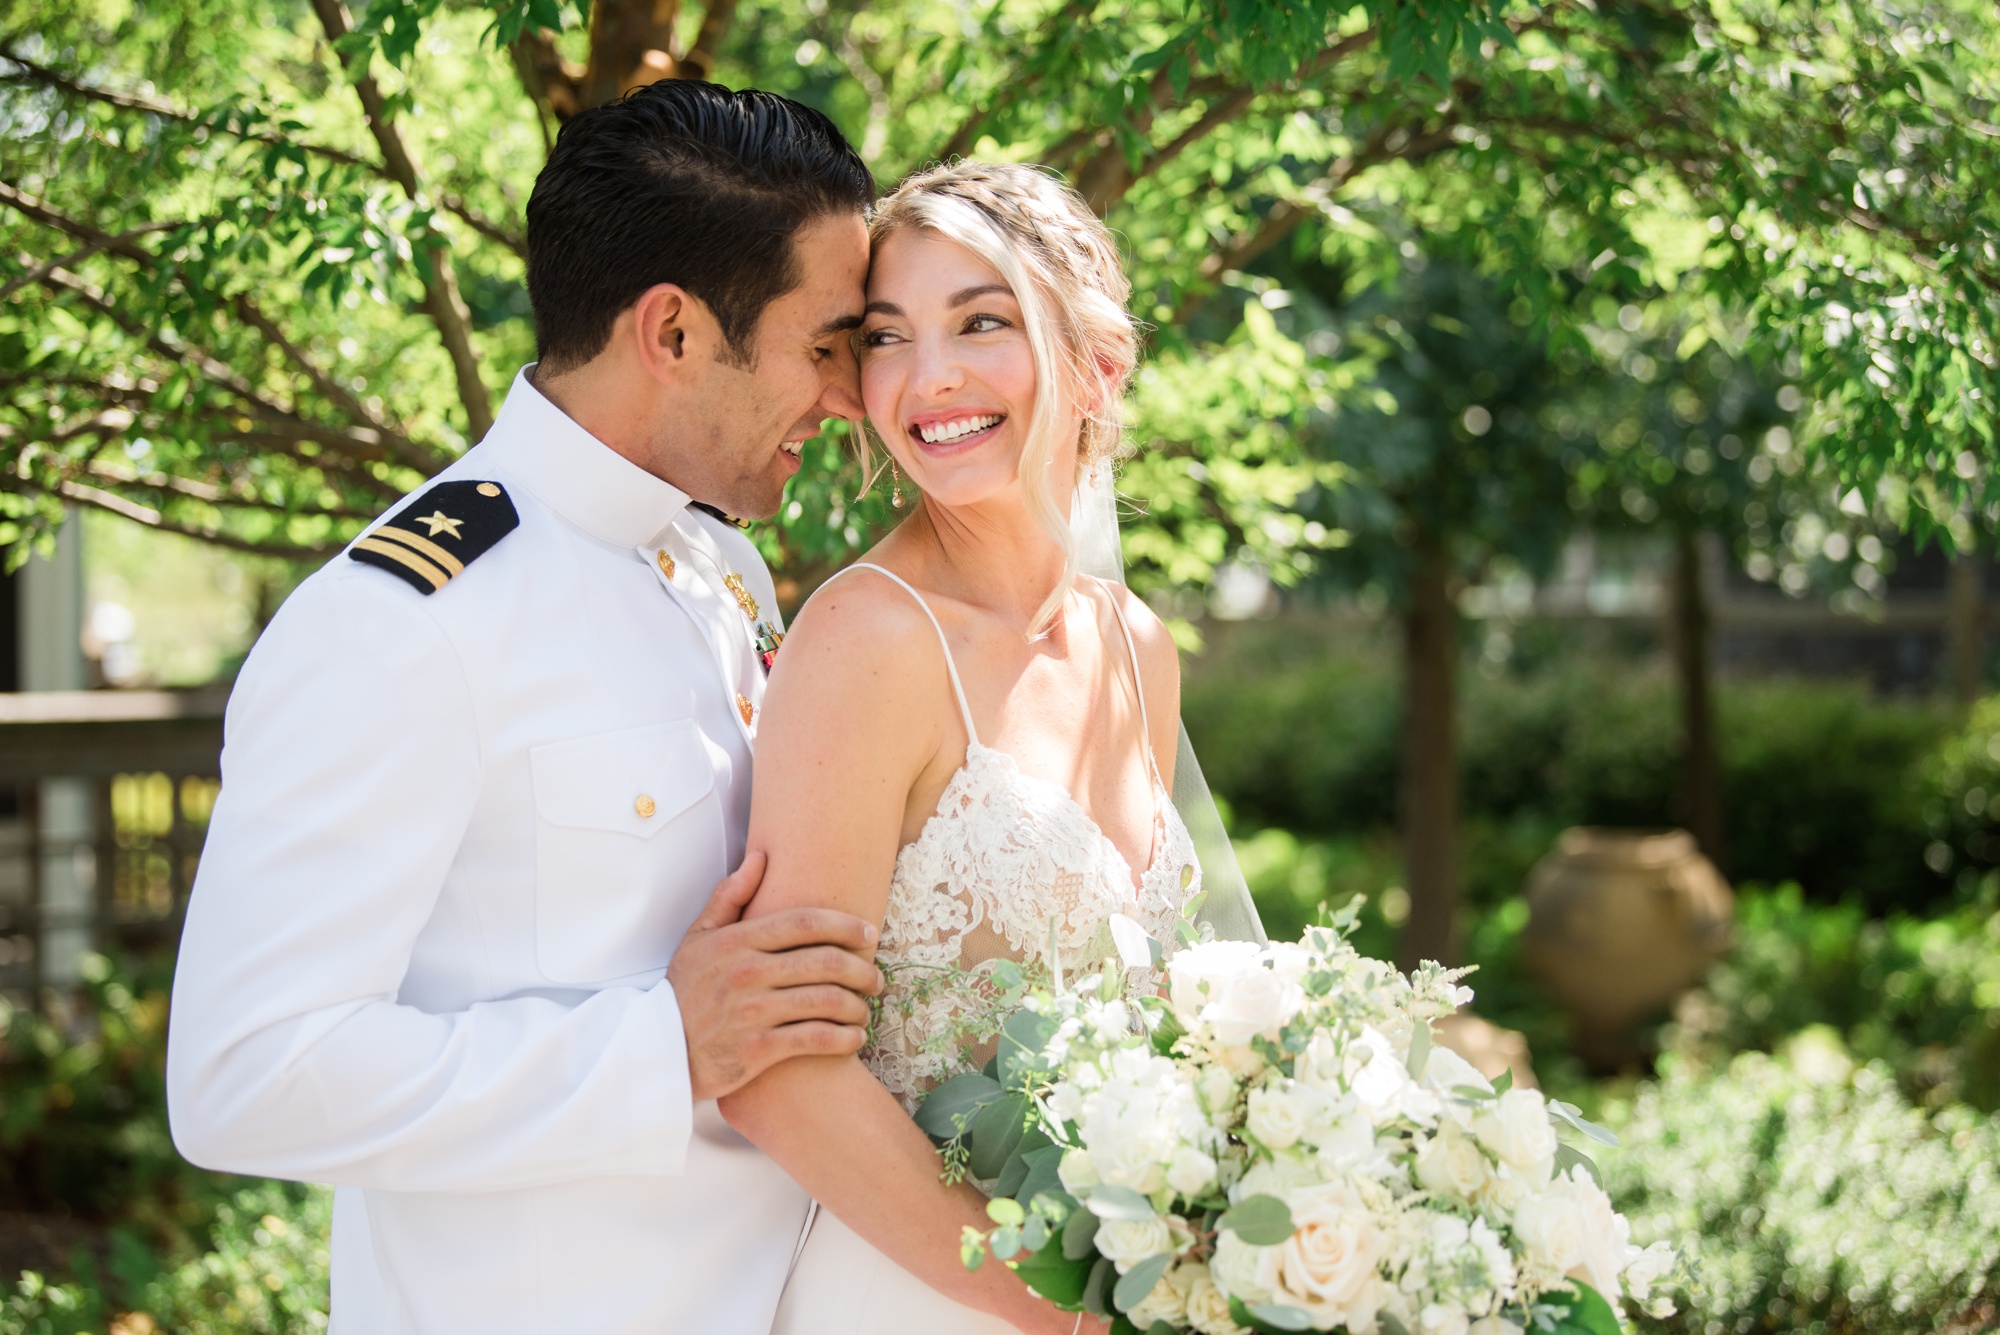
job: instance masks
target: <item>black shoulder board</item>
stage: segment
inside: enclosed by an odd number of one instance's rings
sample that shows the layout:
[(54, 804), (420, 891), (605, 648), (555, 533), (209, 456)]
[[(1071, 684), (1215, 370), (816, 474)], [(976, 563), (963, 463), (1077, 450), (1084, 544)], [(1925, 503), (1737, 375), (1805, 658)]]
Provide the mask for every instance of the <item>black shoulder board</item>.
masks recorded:
[(463, 480), (440, 483), (426, 490), (354, 544), (348, 554), (355, 560), (390, 572), (427, 596), (441, 588), (518, 526), (518, 514), (502, 487), (496, 482)]
[(730, 526), (746, 531), (752, 527), (752, 521), (731, 516), (718, 508), (703, 502), (693, 501), (689, 503), (693, 507)]

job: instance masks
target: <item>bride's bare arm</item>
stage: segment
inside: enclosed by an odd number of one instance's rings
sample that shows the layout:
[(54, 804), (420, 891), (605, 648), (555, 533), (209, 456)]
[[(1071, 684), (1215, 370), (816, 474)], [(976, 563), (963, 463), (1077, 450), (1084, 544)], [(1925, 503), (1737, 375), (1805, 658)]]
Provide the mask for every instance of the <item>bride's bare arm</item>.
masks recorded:
[[(963, 741), (935, 631), (907, 595), (877, 577), (858, 574), (826, 589), (803, 611), (776, 660), (759, 729), (749, 846), (770, 858), (751, 915), (809, 906), (840, 908), (880, 925), (911, 792), (939, 786), (937, 770), (955, 764)], [(932, 1143), (856, 1057), (795, 1059), (778, 1064), (720, 1102), (724, 1117), (858, 1234), (935, 1289), (1030, 1332), (1070, 1335), (1076, 1319), (1033, 1296), (1012, 1272), (992, 1263), (968, 1274), (959, 1260), (958, 1239), (963, 1226), (988, 1227), (982, 1195), (969, 1185), (945, 1186)]]

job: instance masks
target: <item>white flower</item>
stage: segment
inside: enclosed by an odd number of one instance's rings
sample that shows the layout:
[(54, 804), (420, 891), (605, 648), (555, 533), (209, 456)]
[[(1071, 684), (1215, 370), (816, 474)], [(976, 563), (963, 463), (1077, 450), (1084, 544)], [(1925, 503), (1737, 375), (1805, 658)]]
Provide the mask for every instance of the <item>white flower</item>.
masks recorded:
[(1577, 1256), (1565, 1273), (1588, 1284), (1615, 1305), (1621, 1297), (1621, 1275), (1630, 1260), (1629, 1222), (1614, 1209), (1608, 1197), (1580, 1164), (1555, 1181), (1541, 1199), (1556, 1197), (1568, 1200), (1575, 1215), (1579, 1236)]
[(1469, 1335), (1469, 1319), (1463, 1308), (1453, 1304), (1429, 1303), (1418, 1313), (1418, 1329), (1425, 1335)]
[(1101, 1184), (1088, 1150), (1081, 1148), (1071, 1148), (1063, 1154), (1058, 1164), (1058, 1177), (1064, 1189), (1075, 1195), (1080, 1195)]
[(1304, 998), (1298, 984), (1269, 969), (1259, 967), (1246, 970), (1222, 981), (1220, 997), (1203, 1009), (1202, 1018), (1218, 1042), (1233, 1047), (1246, 1045), (1259, 1036), (1275, 1039), (1285, 1022), (1300, 1008)]
[(1314, 1134), (1321, 1170), (1328, 1178), (1376, 1156), (1375, 1126), (1353, 1099), (1343, 1098), (1330, 1103), (1332, 1114)]
[(1472, 1324), (1467, 1335), (1521, 1335), (1521, 1327), (1498, 1316), (1488, 1316)]
[(1421, 1083), (1428, 1088), (1441, 1092), (1450, 1092), (1462, 1086), (1468, 1086), (1490, 1093), (1493, 1085), (1480, 1072), (1456, 1052), (1439, 1044), (1431, 1048), (1423, 1070)]
[(1363, 1062), (1350, 1078), (1350, 1091), (1377, 1127), (1400, 1117), (1427, 1126), (1436, 1119), (1442, 1104), (1435, 1094), (1421, 1088), (1410, 1076), (1404, 1059), (1385, 1034), (1365, 1027), (1350, 1056)]
[(1353, 1330), (1370, 1329), (1386, 1294), (1378, 1272), (1387, 1244), (1370, 1211), (1345, 1183), (1297, 1189), (1290, 1196), (1294, 1233), (1279, 1249), (1278, 1276), (1281, 1295), (1308, 1311), (1317, 1321), (1335, 1320)]
[(1674, 1269), (1678, 1258), (1670, 1244), (1661, 1241), (1635, 1253), (1628, 1262), (1623, 1275), (1623, 1281), (1630, 1296), (1639, 1304), (1649, 1304), (1654, 1287)]
[(1485, 1107), (1473, 1119), (1474, 1130), (1481, 1143), (1533, 1184), (1546, 1181), (1552, 1169), (1558, 1143), (1543, 1095), (1531, 1089), (1510, 1089)]
[(1055, 1083), (1046, 1098), (1046, 1106), (1052, 1117), (1059, 1122), (1073, 1122), (1080, 1116), (1083, 1104), (1083, 1091), (1074, 1083), (1066, 1080)]
[(1165, 1322), (1174, 1327), (1181, 1327), (1186, 1323), (1188, 1290), (1191, 1282), (1190, 1265), (1181, 1265), (1168, 1268), (1142, 1301), (1127, 1312), (1128, 1319), (1141, 1331), (1147, 1330), (1156, 1322)]
[(1167, 1218), (1156, 1215), (1144, 1220), (1104, 1220), (1100, 1222), (1095, 1238), (1096, 1249), (1114, 1264), (1121, 1274), (1140, 1262), (1173, 1249), (1174, 1241), (1172, 1229)]
[(1565, 1276), (1582, 1262), (1584, 1250), (1584, 1223), (1580, 1209), (1566, 1192), (1550, 1190), (1526, 1198), (1514, 1210), (1514, 1230), (1531, 1262)]
[(1258, 968), (1259, 947), (1253, 942), (1216, 940), (1197, 944), (1176, 952), (1167, 962), (1170, 1003), (1183, 1026), (1192, 1031), (1196, 1026), (1206, 1006), (1220, 997), (1226, 981), (1245, 971)]
[(1187, 1274), (1186, 1323), (1201, 1335), (1248, 1335), (1247, 1331), (1236, 1323), (1231, 1315), (1228, 1296), (1216, 1284), (1207, 1265), (1199, 1262), (1191, 1262), (1183, 1267)]
[(1283, 1156), (1273, 1159), (1262, 1160), (1249, 1169), (1230, 1192), (1231, 1203), (1238, 1203), (1252, 1196), (1267, 1195), (1285, 1199), (1293, 1189), (1318, 1185), (1320, 1180), (1314, 1166), (1293, 1158)]
[(1228, 1069), (1221, 1066), (1205, 1066), (1194, 1083), (1203, 1108), (1211, 1114), (1225, 1114), (1233, 1110), (1237, 1089), (1237, 1082)]
[(1207, 1191), (1215, 1182), (1217, 1170), (1216, 1160), (1207, 1154), (1188, 1146), (1182, 1146), (1176, 1153), (1166, 1172), (1167, 1184), (1182, 1197), (1196, 1197)]
[(1476, 1141), (1448, 1120), (1439, 1126), (1438, 1133), (1427, 1140), (1416, 1157), (1416, 1176), (1420, 1185), (1429, 1191), (1468, 1202), (1475, 1200), (1488, 1185), (1491, 1175), (1491, 1165)]
[(1278, 1150), (1288, 1148), (1299, 1140), (1306, 1130), (1308, 1109), (1304, 1099), (1280, 1087), (1266, 1087), (1251, 1091), (1248, 1102), (1247, 1127), (1248, 1133), (1268, 1149)]
[(1267, 1303), (1274, 1295), (1277, 1283), (1278, 1248), (1253, 1245), (1242, 1241), (1233, 1231), (1223, 1230), (1219, 1235), (1210, 1265), (1211, 1276), (1226, 1296), (1237, 1298), (1247, 1304)]

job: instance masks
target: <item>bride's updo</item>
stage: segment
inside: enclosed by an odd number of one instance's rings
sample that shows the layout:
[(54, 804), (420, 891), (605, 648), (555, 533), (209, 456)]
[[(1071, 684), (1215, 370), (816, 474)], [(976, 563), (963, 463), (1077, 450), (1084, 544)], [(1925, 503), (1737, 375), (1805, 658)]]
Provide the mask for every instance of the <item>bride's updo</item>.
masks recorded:
[[(1131, 290), (1110, 231), (1075, 192), (1050, 172), (1030, 165), (960, 161), (915, 172), (878, 205), (869, 225), (872, 247), (905, 228), (928, 229), (966, 248), (998, 272), (1019, 300), (1036, 371), (1037, 393), (1020, 467), (1024, 490), (1033, 511), (1059, 543), (1067, 558), (1062, 580), (1035, 620), (1039, 627), (1058, 608), (1076, 572), (1076, 545), (1070, 527), (1071, 496), (1052, 495), (1047, 467), (1065, 447), (1076, 450), (1078, 487), (1096, 474), (1108, 486), (1108, 465), (1129, 452), (1123, 433), (1123, 396), (1136, 363), (1138, 340), (1126, 306)], [(1085, 413), (1079, 435), (1067, 439), (1059, 420), (1065, 401)]]

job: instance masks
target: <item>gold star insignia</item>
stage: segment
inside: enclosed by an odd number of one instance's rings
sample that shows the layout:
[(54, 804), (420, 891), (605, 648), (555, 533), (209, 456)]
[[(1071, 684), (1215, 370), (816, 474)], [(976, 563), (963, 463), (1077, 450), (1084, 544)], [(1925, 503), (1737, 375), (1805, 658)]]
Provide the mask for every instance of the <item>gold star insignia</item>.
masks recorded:
[(759, 605), (747, 589), (740, 575), (733, 573), (727, 573), (724, 579), (724, 583), (746, 616), (754, 622), (758, 618)]
[(452, 538), (461, 539), (463, 535), (459, 530), (464, 520), (446, 516), (441, 510), (435, 510), (431, 516), (419, 517), (414, 521), (428, 526), (429, 536), (436, 537), (442, 532), (448, 532)]

